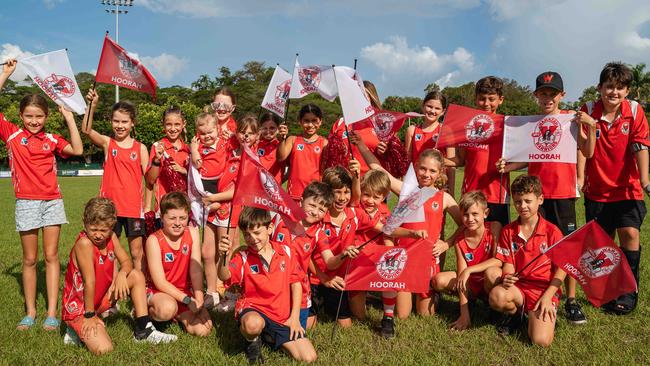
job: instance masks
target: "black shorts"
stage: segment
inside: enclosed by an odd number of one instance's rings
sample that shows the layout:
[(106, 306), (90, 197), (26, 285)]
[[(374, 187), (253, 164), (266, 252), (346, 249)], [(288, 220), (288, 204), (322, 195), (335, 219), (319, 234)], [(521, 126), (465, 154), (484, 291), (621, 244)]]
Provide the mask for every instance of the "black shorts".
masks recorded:
[(321, 310), (323, 306), (323, 301), (322, 294), (319, 293), (319, 285), (310, 284), (311, 298), (311, 306), (309, 309), (309, 316), (317, 316), (318, 314)]
[(548, 221), (557, 226), (562, 232), (564, 236), (569, 234), (576, 230), (577, 226), (576, 221), (575, 198), (568, 198), (564, 199), (545, 199), (542, 205), (539, 209), (539, 213)]
[(586, 221), (588, 222), (594, 219), (611, 235), (619, 228), (632, 227), (640, 230), (642, 223), (647, 212), (644, 201), (640, 200), (628, 200), (612, 202), (599, 202), (590, 200), (585, 197), (585, 211)]
[(219, 192), (217, 191), (218, 179), (209, 180), (205, 179), (201, 179), (202, 181), (203, 186), (204, 190), (205, 191), (212, 194)]
[(486, 221), (496, 221), (500, 222), (503, 227), (510, 223), (510, 219), (509, 204), (489, 203), (488, 202), (489, 214)]
[[(291, 341), (290, 336), (290, 328), (287, 326), (276, 322), (267, 317), (264, 313), (252, 308), (247, 308), (242, 310), (239, 316), (240, 321), (245, 314), (249, 312), (255, 312), (264, 319), (265, 323), (261, 336), (264, 343), (265, 343), (270, 347), (275, 350), (279, 349), (282, 345)], [(297, 338), (302, 338), (304, 337), (298, 334)]]
[(339, 291), (321, 284), (318, 289), (319, 294), (323, 297), (323, 307), (327, 316), (335, 320), (337, 314), (337, 310), (339, 306), (339, 300), (341, 303), (340, 310), (338, 315), (338, 319), (349, 319), (351, 316), (351, 310), (350, 312), (348, 293), (347, 291), (343, 291), (343, 295), (341, 299), (341, 291)]
[(120, 237), (124, 227), (125, 235), (128, 237), (132, 237), (143, 236), (146, 234), (145, 229), (145, 224), (144, 219), (138, 218), (131, 218), (117, 216), (117, 221), (113, 229), (113, 230), (118, 237)]

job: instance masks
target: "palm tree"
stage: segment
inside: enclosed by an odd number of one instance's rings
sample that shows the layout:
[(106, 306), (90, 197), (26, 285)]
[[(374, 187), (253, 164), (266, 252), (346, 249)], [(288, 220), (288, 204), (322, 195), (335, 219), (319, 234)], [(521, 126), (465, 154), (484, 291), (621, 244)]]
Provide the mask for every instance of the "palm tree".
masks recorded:
[[(631, 67), (633, 77), (632, 82), (630, 90), (635, 96), (635, 100), (636, 100), (645, 104), (647, 97), (646, 93), (650, 87), (650, 72), (645, 71), (646, 63), (640, 63)], [(642, 96), (646, 97), (642, 99)]]

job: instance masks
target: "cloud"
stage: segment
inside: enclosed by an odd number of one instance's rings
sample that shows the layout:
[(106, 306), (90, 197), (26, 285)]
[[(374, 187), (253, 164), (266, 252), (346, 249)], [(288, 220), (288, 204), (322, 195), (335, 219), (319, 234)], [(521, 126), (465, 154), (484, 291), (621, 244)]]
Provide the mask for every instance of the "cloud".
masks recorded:
[(525, 13), (541, 8), (561, 4), (567, 0), (487, 0), (490, 13), (494, 19), (501, 20), (507, 20), (515, 18)]
[(162, 80), (170, 80), (179, 73), (187, 66), (188, 60), (184, 58), (180, 58), (174, 55), (163, 53), (158, 56), (153, 57), (145, 56), (141, 58), (142, 63), (148, 68), (151, 69), (154, 75)]
[(631, 31), (626, 33), (622, 34), (622, 43), (627, 46), (632, 48), (641, 50), (646, 49), (650, 49), (650, 38), (646, 38), (641, 36), (637, 31)]
[[(10, 58), (14, 58), (19, 59), (35, 55), (29, 51), (24, 51), (17, 45), (6, 43), (1, 45), (0, 53), (0, 57), (1, 63)], [(11, 76), (10, 79), (14, 81), (21, 82), (27, 78), (27, 74), (26, 74), (19, 65)], [(20, 65), (20, 62), (17, 64)]]
[(383, 81), (399, 91), (412, 95), (418, 95), (430, 82), (434, 81), (442, 87), (453, 82), (460, 82), (475, 71), (476, 67), (474, 55), (462, 47), (457, 48), (450, 54), (438, 54), (431, 48), (427, 46), (417, 46), (410, 47), (405, 37), (394, 36), (389, 38), (389, 42), (379, 42), (362, 48), (361, 57), (373, 64), (382, 72), (381, 77)]

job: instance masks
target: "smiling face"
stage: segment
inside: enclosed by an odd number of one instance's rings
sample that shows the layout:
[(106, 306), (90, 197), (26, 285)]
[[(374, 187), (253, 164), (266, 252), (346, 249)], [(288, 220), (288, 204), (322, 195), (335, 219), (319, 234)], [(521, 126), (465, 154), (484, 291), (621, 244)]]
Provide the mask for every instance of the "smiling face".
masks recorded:
[(477, 108), (490, 113), (496, 113), (499, 106), (503, 103), (504, 97), (499, 95), (495, 93), (481, 93), (476, 96), (476, 101), (475, 101)]
[(416, 175), (419, 187), (433, 187), (437, 178), (440, 175), (441, 167), (440, 163), (433, 157), (421, 157), (418, 161)]
[(364, 191), (361, 195), (360, 202), (362, 206), (366, 212), (371, 214), (375, 212), (378, 208), (380, 204), (384, 201), (385, 195), (380, 194), (380, 193)]
[(172, 208), (165, 211), (161, 218), (163, 227), (163, 231), (168, 237), (173, 238), (177, 238), (183, 235), (185, 228), (187, 225), (189, 217), (187, 210), (183, 209), (176, 209)]
[(466, 210), (462, 212), (462, 222), (465, 228), (471, 231), (475, 231), (484, 226), (485, 219), (487, 218), (489, 212), (487, 207), (482, 207), (479, 203), (475, 203)]
[(255, 144), (259, 138), (259, 134), (253, 131), (254, 130), (250, 127), (246, 127), (243, 131), (238, 131), (237, 134), (237, 139), (240, 144), (245, 145), (249, 147)]
[(558, 114), (560, 110), (560, 103), (565, 94), (565, 93), (549, 87), (543, 87), (538, 89), (534, 92), (540, 111), (544, 114)]
[(618, 108), (625, 99), (629, 93), (629, 88), (625, 86), (609, 81), (602, 84), (598, 85), (598, 90), (601, 96), (601, 99), (604, 105), (607, 110), (614, 110)]
[(278, 132), (278, 127), (274, 121), (270, 120), (263, 122), (260, 127), (260, 137), (264, 140), (268, 141), (273, 140), (276, 136)]
[(351, 197), (351, 191), (349, 187), (344, 187), (336, 189), (331, 189), (334, 194), (334, 201), (330, 210), (336, 213), (343, 211), (350, 201)]
[(111, 237), (113, 233), (112, 226), (106, 225), (102, 223), (96, 224), (84, 224), (84, 230), (89, 240), (97, 247), (103, 248)]
[(215, 111), (215, 115), (220, 124), (225, 123), (230, 117), (235, 108), (232, 100), (230, 96), (219, 94), (215, 96), (212, 104), (211, 105), (214, 111)]
[(114, 135), (115, 139), (119, 141), (123, 140), (129, 136), (132, 129), (134, 125), (134, 123), (129, 114), (125, 112), (120, 110), (113, 111), (111, 122)]
[(303, 130), (303, 132), (308, 138), (316, 134), (322, 122), (321, 118), (312, 113), (306, 113), (300, 120), (300, 124)]
[(172, 142), (175, 142), (180, 136), (185, 127), (185, 122), (180, 114), (176, 113), (170, 113), (165, 116), (163, 123), (163, 126), (166, 137)]
[(272, 234), (273, 230), (273, 225), (269, 224), (268, 226), (260, 225), (250, 228), (243, 230), (243, 234), (245, 242), (248, 248), (256, 252), (260, 251), (269, 244), (269, 239)]
[(436, 99), (428, 99), (422, 106), (422, 112), (427, 123), (433, 123), (437, 121), (444, 114), (445, 110), (443, 106), (441, 101)]
[(513, 193), (512, 196), (516, 211), (521, 219), (526, 220), (530, 219), (535, 216), (538, 212), (539, 207), (543, 202), (543, 195), (537, 196), (534, 192), (521, 194), (522, 193)]
[(322, 200), (312, 196), (301, 200), (301, 206), (304, 211), (306, 215), (305, 222), (310, 225), (321, 221), (324, 217), (328, 209)]
[(33, 134), (40, 132), (44, 127), (46, 121), (47, 115), (41, 108), (35, 105), (29, 105), (24, 108), (23, 113), (20, 113), (20, 117), (26, 130)]

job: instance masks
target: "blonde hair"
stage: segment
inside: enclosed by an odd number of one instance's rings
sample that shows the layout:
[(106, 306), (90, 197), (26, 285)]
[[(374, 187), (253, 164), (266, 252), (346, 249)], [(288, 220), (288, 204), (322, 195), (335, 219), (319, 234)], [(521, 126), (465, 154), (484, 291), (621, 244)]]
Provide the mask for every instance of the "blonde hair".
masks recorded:
[(463, 212), (465, 212), (476, 203), (480, 208), (485, 209), (488, 207), (487, 203), (487, 199), (485, 195), (482, 191), (477, 190), (468, 192), (464, 193), (458, 203), (459, 208)]
[(201, 112), (196, 116), (195, 121), (195, 126), (198, 130), (199, 127), (205, 126), (210, 124), (208, 123), (212, 123), (216, 126), (218, 125), (216, 119), (213, 114), (205, 112)]
[(444, 171), (444, 158), (441, 152), (434, 148), (426, 149), (422, 151), (418, 158), (418, 164), (425, 160), (423, 159), (431, 158), (435, 160), (439, 164), (439, 168), (440, 172), (434, 183), (434, 187), (438, 189), (442, 189), (446, 187), (447, 183), (447, 177)]
[(379, 194), (385, 196), (389, 193), (390, 189), (390, 179), (387, 173), (383, 171), (375, 169), (372, 169), (367, 171), (363, 178), (361, 182), (361, 192), (364, 193), (375, 194)]
[(96, 197), (89, 200), (84, 207), (83, 220), (84, 225), (105, 225), (112, 229), (117, 221), (117, 215), (115, 205), (110, 199), (102, 197)]
[(242, 118), (238, 123), (237, 121), (237, 132), (240, 133), (244, 133), (249, 127), (256, 135), (259, 131), (259, 125), (257, 117), (251, 114), (248, 114)]

